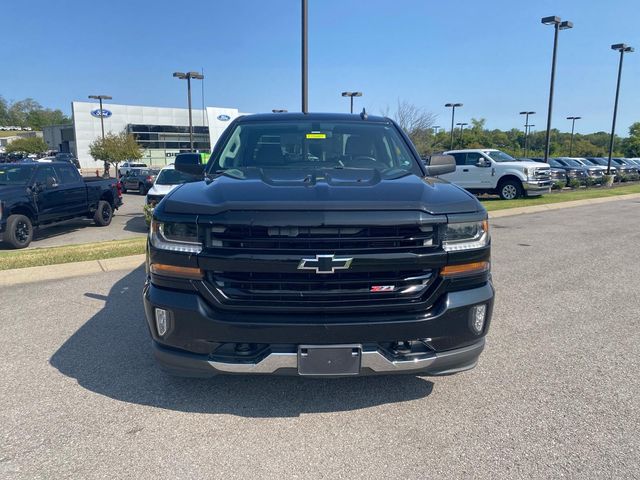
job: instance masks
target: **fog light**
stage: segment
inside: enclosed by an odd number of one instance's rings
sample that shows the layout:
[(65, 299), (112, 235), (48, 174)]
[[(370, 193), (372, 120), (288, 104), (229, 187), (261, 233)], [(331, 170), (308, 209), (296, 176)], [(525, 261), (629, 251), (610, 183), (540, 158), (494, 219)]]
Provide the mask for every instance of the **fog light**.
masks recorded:
[(161, 336), (165, 335), (168, 329), (168, 313), (165, 309), (155, 308), (155, 315), (157, 330), (159, 335)]
[(472, 307), (471, 316), (472, 314), (471, 321), (471, 325), (474, 331), (478, 334), (482, 332), (484, 326), (486, 315), (487, 307), (485, 303), (480, 305), (476, 305)]

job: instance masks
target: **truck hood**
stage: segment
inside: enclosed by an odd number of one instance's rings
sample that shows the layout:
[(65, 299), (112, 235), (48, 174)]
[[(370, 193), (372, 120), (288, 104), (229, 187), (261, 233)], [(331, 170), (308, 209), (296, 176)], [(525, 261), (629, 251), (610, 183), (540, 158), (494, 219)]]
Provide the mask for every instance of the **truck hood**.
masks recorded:
[(167, 194), (180, 185), (180, 184), (167, 185), (163, 184), (162, 185), (154, 184), (150, 190), (147, 193), (151, 195), (165, 195)]
[(377, 170), (359, 169), (333, 169), (314, 172), (290, 170), (248, 169), (241, 171), (229, 172), (212, 180), (185, 184), (171, 192), (160, 205), (165, 213), (211, 215), (231, 210), (418, 210), (434, 214), (482, 212), (483, 208), (474, 196), (454, 185), (436, 178), (422, 178), (413, 174), (399, 174), (392, 178), (383, 178)]
[(531, 161), (515, 161), (513, 162), (496, 162), (495, 165), (504, 167), (509, 168), (540, 168), (545, 169), (550, 168), (550, 165), (546, 163)]

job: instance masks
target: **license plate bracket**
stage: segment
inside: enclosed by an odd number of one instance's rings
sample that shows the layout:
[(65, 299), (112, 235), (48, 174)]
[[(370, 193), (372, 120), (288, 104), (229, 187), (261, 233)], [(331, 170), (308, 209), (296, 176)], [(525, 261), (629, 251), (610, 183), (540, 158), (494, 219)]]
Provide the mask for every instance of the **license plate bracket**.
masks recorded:
[(360, 373), (362, 353), (362, 346), (359, 344), (350, 344), (346, 345), (300, 345), (298, 348), (298, 373), (301, 375), (324, 376), (342, 376), (357, 375)]

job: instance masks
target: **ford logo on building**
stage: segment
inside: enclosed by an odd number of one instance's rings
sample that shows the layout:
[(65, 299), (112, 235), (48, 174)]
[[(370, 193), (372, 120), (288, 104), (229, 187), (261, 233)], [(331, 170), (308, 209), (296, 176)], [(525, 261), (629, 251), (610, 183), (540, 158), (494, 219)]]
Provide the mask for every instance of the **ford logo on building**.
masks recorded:
[(96, 109), (91, 111), (91, 115), (98, 118), (103, 117), (103, 118), (107, 118), (111, 116), (112, 112), (106, 109)]
[(221, 121), (225, 121), (225, 122), (230, 120), (231, 118), (230, 116), (225, 114), (222, 114), (217, 116), (217, 119)]

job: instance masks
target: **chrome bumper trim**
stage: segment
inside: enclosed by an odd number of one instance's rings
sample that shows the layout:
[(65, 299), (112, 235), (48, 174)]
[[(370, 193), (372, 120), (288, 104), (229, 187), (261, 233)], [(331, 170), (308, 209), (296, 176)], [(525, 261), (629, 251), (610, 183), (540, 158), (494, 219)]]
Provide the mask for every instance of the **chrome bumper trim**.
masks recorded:
[[(442, 352), (426, 357), (407, 360), (391, 360), (379, 351), (362, 351), (361, 369), (369, 369), (375, 372), (406, 372), (422, 370), (441, 360), (448, 359), (457, 356), (467, 356), (476, 352), (479, 356), (485, 345), (484, 339), (472, 345), (458, 349)], [(228, 373), (261, 374), (268, 374), (284, 368), (297, 369), (298, 363), (297, 353), (285, 352), (271, 353), (258, 362), (254, 363), (240, 363), (208, 360), (209, 365), (219, 371)]]

